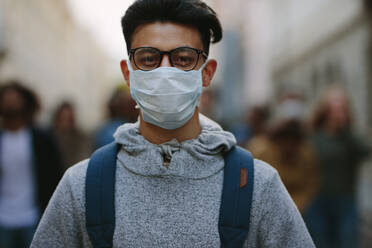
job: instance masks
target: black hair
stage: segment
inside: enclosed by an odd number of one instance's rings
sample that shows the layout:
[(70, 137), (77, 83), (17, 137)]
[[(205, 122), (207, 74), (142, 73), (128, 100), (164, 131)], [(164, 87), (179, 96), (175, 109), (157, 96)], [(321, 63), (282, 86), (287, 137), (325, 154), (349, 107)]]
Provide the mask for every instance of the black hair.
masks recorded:
[[(15, 80), (10, 80), (0, 87), (0, 99), (2, 99), (5, 93), (9, 90), (13, 90), (17, 92), (23, 99), (24, 101), (23, 108), (22, 112), (27, 122), (30, 124), (33, 122), (33, 119), (36, 114), (40, 109), (40, 103), (38, 98), (36, 94), (30, 89), (22, 85), (22, 84)], [(0, 106), (0, 116), (4, 115), (3, 114), (3, 108), (4, 107)]]
[(137, 27), (144, 24), (154, 23), (158, 21), (163, 22), (171, 22), (195, 27), (199, 31), (204, 50), (208, 55), (209, 51), (210, 42), (216, 43), (222, 39), (222, 28), (220, 23), (214, 10), (205, 3), (200, 0), (136, 0), (127, 10), (121, 21), (122, 29), (127, 46), (128, 54), (131, 47), (132, 37)]
[(73, 113), (75, 110), (75, 108), (73, 103), (68, 100), (63, 100), (55, 109), (53, 113), (53, 117), (52, 118), (54, 126), (59, 121), (59, 117), (61, 113), (64, 109), (70, 109)]

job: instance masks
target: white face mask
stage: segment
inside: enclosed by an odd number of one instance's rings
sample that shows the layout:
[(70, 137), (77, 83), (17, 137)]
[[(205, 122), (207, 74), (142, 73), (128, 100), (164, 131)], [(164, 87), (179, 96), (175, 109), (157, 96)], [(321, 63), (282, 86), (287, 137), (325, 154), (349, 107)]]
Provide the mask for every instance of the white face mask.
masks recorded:
[(128, 60), (128, 68), (130, 72), (130, 90), (133, 98), (139, 106), (144, 121), (168, 130), (176, 129), (184, 125), (193, 115), (200, 96), (202, 91), (202, 71), (205, 67), (206, 63), (198, 70), (185, 71), (172, 67), (160, 67), (150, 71), (133, 70)]

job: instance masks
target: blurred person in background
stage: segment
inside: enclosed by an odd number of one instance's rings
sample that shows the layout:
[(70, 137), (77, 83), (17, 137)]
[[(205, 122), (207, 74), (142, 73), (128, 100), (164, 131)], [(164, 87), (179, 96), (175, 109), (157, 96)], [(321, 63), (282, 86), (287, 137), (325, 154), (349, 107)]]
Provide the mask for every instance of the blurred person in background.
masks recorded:
[(359, 237), (359, 217), (358, 208), (356, 200), (356, 191), (358, 170), (362, 160), (366, 158), (369, 152), (369, 148), (363, 140), (355, 135), (352, 128), (352, 118), (349, 100), (343, 88), (333, 84), (325, 93), (315, 108), (311, 121), (312, 132), (312, 140), (316, 150), (320, 165), (321, 173), (320, 192), (313, 204), (309, 207), (306, 219), (309, 230), (318, 248), (327, 248), (358, 247)]
[(40, 107), (38, 100), (34, 93), (29, 89), (16, 82), (11, 81), (6, 83), (0, 87), (0, 115), (2, 123), (0, 133), (0, 248), (8, 248), (29, 247), (32, 237), (41, 214), (46, 207), (49, 200), (62, 174), (61, 167), (61, 162), (56, 143), (49, 134), (34, 125), (34, 118)]
[(275, 109), (275, 114), (269, 124), (267, 130), (267, 135), (263, 135), (257, 136), (251, 139), (246, 146), (251, 152), (255, 158), (260, 159), (270, 164), (277, 169), (280, 176), (289, 193), (300, 211), (303, 215), (306, 208), (313, 200), (318, 188), (319, 176), (319, 172), (314, 149), (309, 141), (306, 129), (304, 123), (304, 104), (301, 95), (286, 94)]
[(257, 104), (253, 106), (248, 108), (247, 109), (247, 115), (244, 122), (232, 128), (231, 132), (233, 133), (236, 138), (239, 145), (245, 146), (253, 137), (258, 136), (265, 134), (266, 130), (266, 125), (270, 115), (269, 107), (265, 104)]
[(81, 160), (87, 158), (91, 153), (93, 149), (91, 142), (88, 136), (77, 126), (76, 121), (76, 116), (74, 106), (69, 101), (65, 101), (59, 104), (54, 112), (52, 121), (52, 125), (51, 129), (55, 136), (61, 152), (64, 166), (64, 170)]
[(113, 92), (109, 100), (107, 105), (108, 115), (108, 119), (106, 123), (97, 130), (94, 139), (94, 147), (97, 148), (101, 147), (114, 141), (113, 135), (118, 127), (125, 123), (131, 123), (136, 121), (138, 117), (138, 110), (135, 108), (136, 104), (133, 100), (130, 95), (129, 88), (125, 84), (116, 88)]

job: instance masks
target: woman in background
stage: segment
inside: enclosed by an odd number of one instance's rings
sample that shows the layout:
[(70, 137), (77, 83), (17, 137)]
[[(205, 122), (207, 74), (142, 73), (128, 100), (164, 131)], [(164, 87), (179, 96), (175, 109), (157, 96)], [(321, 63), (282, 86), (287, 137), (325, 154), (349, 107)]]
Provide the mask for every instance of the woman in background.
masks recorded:
[(72, 165), (88, 157), (91, 153), (93, 149), (92, 142), (86, 134), (80, 129), (76, 123), (76, 117), (74, 105), (68, 101), (64, 101), (58, 105), (54, 113), (51, 127), (52, 131), (55, 136), (61, 152), (63, 160), (64, 170), (68, 169)]
[(312, 141), (316, 149), (317, 156), (319, 160), (321, 172), (321, 181), (319, 194), (315, 202), (307, 211), (305, 218), (307, 225), (317, 247), (321, 248), (325, 247), (329, 248), (336, 247), (340, 248), (345, 247), (358, 247), (358, 214), (356, 200), (357, 173), (362, 160), (366, 158), (369, 150), (363, 141), (354, 134), (352, 128), (352, 121), (349, 101), (343, 89), (337, 86), (331, 86), (326, 92), (319, 103), (316, 107), (311, 122), (312, 132)]

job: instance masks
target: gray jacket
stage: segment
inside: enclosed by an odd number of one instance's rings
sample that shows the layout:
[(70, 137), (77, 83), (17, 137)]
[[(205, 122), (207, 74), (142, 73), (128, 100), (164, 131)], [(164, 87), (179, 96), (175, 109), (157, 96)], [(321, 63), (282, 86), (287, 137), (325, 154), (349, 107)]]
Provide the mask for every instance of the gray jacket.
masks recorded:
[[(115, 199), (116, 225), (113, 242), (115, 247), (220, 247), (218, 228), (218, 220), (223, 178), (224, 161), (221, 153), (230, 149), (236, 142), (232, 134), (221, 129), (218, 125), (205, 117), (201, 117), (202, 132), (197, 139), (189, 140), (179, 143), (175, 140), (159, 145), (151, 144), (139, 133), (138, 124), (126, 124), (118, 128), (114, 139), (122, 145), (117, 161)], [(303, 221), (296, 207), (282, 183), (275, 169), (261, 161), (255, 159), (254, 188), (251, 215), (250, 231), (244, 247), (315, 247), (307, 231)], [(88, 160), (85, 160), (68, 169), (53, 195), (36, 231), (31, 247), (92, 247), (85, 226), (85, 178)], [(169, 167), (163, 165), (163, 156), (171, 158)]]

